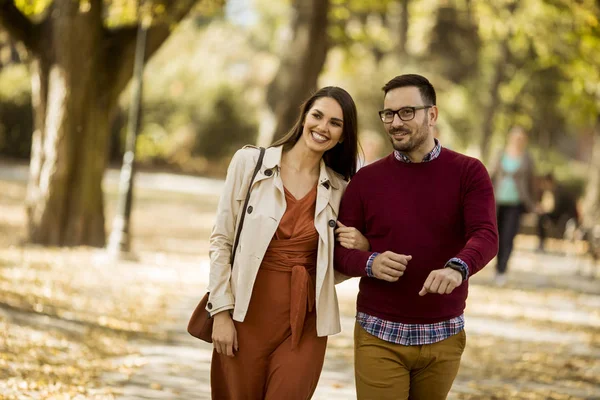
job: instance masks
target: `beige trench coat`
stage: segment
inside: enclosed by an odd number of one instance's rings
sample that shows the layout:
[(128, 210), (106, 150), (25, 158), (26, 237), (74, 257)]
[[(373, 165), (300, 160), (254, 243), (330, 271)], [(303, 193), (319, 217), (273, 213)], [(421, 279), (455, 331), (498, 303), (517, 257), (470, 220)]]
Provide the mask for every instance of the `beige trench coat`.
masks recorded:
[[(259, 149), (248, 145), (235, 153), (229, 167), (223, 193), (220, 199), (215, 223), (210, 239), (210, 256), (209, 301), (206, 309), (213, 315), (224, 310), (233, 310), (233, 319), (242, 322), (246, 316), (255, 280), (264, 255), (286, 209), (286, 203), (283, 185), (280, 174), (282, 146), (267, 148), (262, 165), (254, 181), (233, 268), (229, 264), (235, 233), (246, 195), (248, 186), (259, 155)], [(329, 168), (321, 160), (314, 223), (319, 236), (317, 259), (316, 292), (317, 332), (320, 337), (341, 332), (339, 312), (335, 283), (344, 279), (333, 268), (334, 233), (341, 198), (347, 184), (340, 175)]]

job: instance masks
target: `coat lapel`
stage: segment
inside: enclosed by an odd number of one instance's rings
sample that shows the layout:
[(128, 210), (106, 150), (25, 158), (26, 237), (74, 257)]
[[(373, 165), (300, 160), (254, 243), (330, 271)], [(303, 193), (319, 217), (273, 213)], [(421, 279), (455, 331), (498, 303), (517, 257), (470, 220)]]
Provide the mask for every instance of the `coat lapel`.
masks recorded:
[(315, 210), (315, 226), (322, 240), (327, 240), (326, 228), (329, 221), (323, 221), (327, 216), (325, 212), (326, 207), (329, 202), (334, 189), (326, 167), (324, 161), (321, 159), (320, 170), (320, 174), (318, 182), (316, 203)]

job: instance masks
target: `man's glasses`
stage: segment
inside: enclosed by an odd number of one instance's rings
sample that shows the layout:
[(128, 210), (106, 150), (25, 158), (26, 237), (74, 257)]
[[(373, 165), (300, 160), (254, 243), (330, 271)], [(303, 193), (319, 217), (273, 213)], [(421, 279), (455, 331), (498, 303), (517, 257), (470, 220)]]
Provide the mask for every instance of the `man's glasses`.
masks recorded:
[(403, 107), (397, 110), (392, 110), (388, 109), (379, 111), (379, 115), (381, 119), (384, 123), (392, 123), (396, 114), (397, 114), (402, 121), (409, 121), (413, 119), (417, 110), (426, 109), (433, 107), (432, 104), (428, 106)]

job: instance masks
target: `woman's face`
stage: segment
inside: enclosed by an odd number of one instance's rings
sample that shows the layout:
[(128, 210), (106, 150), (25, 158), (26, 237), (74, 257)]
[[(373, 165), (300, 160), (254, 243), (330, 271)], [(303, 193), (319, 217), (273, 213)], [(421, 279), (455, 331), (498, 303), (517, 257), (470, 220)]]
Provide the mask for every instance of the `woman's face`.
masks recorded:
[(509, 143), (512, 147), (517, 149), (519, 150), (523, 150), (526, 148), (528, 141), (527, 135), (522, 130), (518, 129), (517, 129), (510, 132)]
[(311, 150), (322, 154), (331, 149), (342, 140), (343, 130), (343, 112), (341, 107), (335, 99), (328, 97), (321, 97), (315, 101), (306, 114), (303, 125), (301, 139), (305, 146)]

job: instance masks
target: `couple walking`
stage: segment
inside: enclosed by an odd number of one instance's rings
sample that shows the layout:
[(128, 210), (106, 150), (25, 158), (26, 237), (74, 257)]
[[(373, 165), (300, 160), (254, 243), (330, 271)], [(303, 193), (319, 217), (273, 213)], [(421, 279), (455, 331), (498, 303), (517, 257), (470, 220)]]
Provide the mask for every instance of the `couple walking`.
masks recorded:
[[(358, 149), (356, 107), (349, 93), (338, 87), (323, 87), (304, 103), (297, 121), (287, 135), (266, 149), (254, 180), (252, 172), (259, 161), (259, 149), (249, 146), (237, 151), (231, 161), (210, 240), (210, 295), (207, 308), (214, 320), (211, 377), (213, 399), (309, 399), (315, 390), (322, 369), (328, 336), (341, 331), (335, 284), (349, 277), (361, 277), (355, 329), (355, 370), (357, 399), (445, 399), (457, 373), (466, 341), (463, 316), (469, 279), (495, 256), (498, 246), (494, 196), (490, 177), (481, 162), (442, 147), (432, 133), (438, 117), (435, 89), (424, 76), (401, 74), (384, 85), (383, 110), (378, 113), (395, 150), (388, 156), (355, 172)], [(229, 265), (236, 231), (242, 212), (245, 216), (233, 265)], [(247, 207), (243, 207), (248, 192), (250, 196)]]

